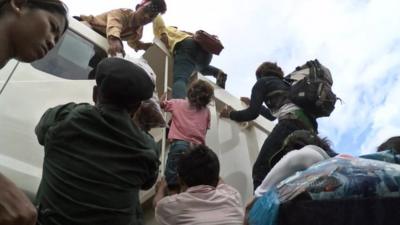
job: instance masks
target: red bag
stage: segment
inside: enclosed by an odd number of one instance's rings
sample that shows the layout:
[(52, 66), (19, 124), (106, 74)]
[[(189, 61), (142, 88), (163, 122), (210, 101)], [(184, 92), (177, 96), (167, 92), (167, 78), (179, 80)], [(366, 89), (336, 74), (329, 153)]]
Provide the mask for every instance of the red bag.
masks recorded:
[(212, 35), (203, 30), (198, 30), (194, 35), (194, 40), (206, 51), (213, 54), (219, 55), (221, 51), (222, 51), (224, 47), (221, 42), (216, 35)]

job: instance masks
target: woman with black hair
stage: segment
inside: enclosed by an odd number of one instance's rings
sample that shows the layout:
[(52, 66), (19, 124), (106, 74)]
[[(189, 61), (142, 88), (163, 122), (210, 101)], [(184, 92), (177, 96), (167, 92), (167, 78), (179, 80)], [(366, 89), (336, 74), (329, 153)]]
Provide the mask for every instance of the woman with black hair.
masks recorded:
[[(4, 67), (9, 60), (14, 58), (24, 62), (31, 62), (39, 59), (45, 56), (55, 45), (68, 27), (67, 10), (63, 2), (56, 0), (0, 0), (0, 69)], [(36, 223), (36, 209), (24, 193), (20, 190), (7, 178), (0, 173), (0, 225), (32, 225)]]
[(55, 45), (68, 27), (67, 10), (64, 4), (58, 0), (0, 0), (0, 69), (11, 59), (14, 58), (20, 61), (27, 62), (31, 62), (39, 59), (45, 56)]

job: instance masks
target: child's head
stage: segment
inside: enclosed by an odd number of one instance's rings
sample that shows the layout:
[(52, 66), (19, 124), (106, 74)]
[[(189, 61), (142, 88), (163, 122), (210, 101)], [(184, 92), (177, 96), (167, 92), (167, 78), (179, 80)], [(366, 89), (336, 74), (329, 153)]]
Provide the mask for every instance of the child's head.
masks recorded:
[(199, 110), (207, 106), (210, 102), (214, 94), (214, 90), (212, 86), (207, 82), (203, 80), (197, 80), (192, 83), (189, 88), (188, 91), (187, 95), (190, 105), (194, 107)]
[(189, 148), (188, 151), (181, 155), (177, 163), (177, 169), (180, 181), (185, 185), (189, 187), (200, 185), (208, 185), (216, 187), (218, 183), (219, 179), (220, 166), (218, 157), (211, 149), (204, 145), (196, 145)]

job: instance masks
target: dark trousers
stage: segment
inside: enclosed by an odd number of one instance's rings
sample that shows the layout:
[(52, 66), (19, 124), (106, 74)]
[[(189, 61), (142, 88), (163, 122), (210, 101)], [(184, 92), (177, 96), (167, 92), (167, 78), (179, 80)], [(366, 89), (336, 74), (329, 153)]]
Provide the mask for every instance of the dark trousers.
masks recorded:
[(209, 65), (212, 58), (212, 54), (205, 51), (191, 38), (187, 38), (176, 45), (174, 49), (174, 60), (173, 75), (172, 98), (185, 98), (187, 89), (188, 82), (190, 77), (194, 71), (198, 71), (206, 75), (211, 75), (216, 76), (220, 70), (217, 68)]
[(259, 154), (253, 166), (252, 176), (253, 178), (253, 184), (254, 190), (261, 184), (263, 180), (272, 168), (274, 166), (270, 164), (270, 160), (273, 155), (280, 150), (284, 141), (288, 135), (297, 130), (306, 129), (306, 127), (303, 123), (298, 120), (292, 119), (281, 119), (278, 123), (273, 129), (264, 142), (261, 149)]
[(177, 164), (179, 160), (179, 159), (182, 155), (184, 153), (189, 150), (190, 144), (190, 143), (186, 141), (180, 140), (175, 140), (171, 143), (169, 152), (165, 169), (165, 175), (164, 173), (169, 188), (175, 188), (179, 186), (177, 172)]

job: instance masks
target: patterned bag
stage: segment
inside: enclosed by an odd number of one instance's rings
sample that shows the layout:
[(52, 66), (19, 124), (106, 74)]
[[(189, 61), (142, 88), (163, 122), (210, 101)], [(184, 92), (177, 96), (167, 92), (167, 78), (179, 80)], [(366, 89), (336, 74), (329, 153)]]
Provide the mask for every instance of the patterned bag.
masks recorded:
[(278, 185), (279, 199), (283, 202), (289, 201), (304, 193), (313, 200), (336, 199), (376, 197), (400, 197), (400, 166), (396, 164), (373, 160), (357, 158), (343, 158), (339, 156), (319, 163), (312, 166), (306, 170), (298, 173), (284, 180)]

